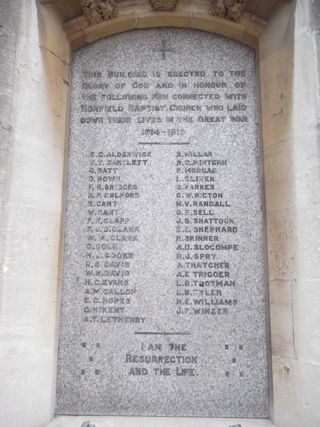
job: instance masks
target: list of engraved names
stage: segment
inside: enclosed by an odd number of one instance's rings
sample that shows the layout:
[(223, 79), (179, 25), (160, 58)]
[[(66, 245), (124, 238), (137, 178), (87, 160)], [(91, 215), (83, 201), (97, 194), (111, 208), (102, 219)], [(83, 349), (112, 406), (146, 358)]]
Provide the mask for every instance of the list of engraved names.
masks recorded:
[(76, 53), (73, 77), (63, 284), (59, 353), (57, 413), (84, 414), (223, 416), (266, 416), (268, 387), (265, 305), (264, 236), (261, 190), (254, 54), (251, 49), (226, 39), (195, 31), (164, 29), (128, 33), (103, 40)]

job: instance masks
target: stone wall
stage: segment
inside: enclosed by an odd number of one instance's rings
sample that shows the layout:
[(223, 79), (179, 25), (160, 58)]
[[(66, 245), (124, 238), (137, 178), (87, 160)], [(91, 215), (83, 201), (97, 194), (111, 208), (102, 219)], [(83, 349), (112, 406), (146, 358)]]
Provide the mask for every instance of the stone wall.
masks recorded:
[[(69, 49), (57, 11), (50, 5), (37, 7), (32, 0), (4, 0), (1, 5), (0, 28), (1, 65), (0, 90), (0, 191), (1, 213), (0, 332), (0, 407), (1, 423), (15, 427), (38, 427), (47, 425), (53, 414), (55, 390), (56, 354), (61, 240), (61, 221), (68, 101), (68, 77)], [(260, 43), (260, 65), (268, 237), (274, 396), (273, 415), (278, 427), (319, 426), (320, 408), (318, 402), (320, 378), (320, 265), (319, 261), (320, 175), (319, 82), (320, 34), (319, 24), (320, 6), (318, 1), (299, 0), (296, 7), (293, 3), (282, 6), (276, 11)], [(108, 418), (104, 425), (142, 425), (203, 426), (203, 420), (124, 420)], [(205, 426), (225, 426), (228, 420), (206, 420)], [(266, 425), (264, 421), (243, 421), (242, 425)], [(55, 426), (65, 426), (69, 421), (62, 419), (55, 422)], [(80, 419), (70, 419), (70, 425), (80, 426)]]
[(273, 363), (274, 407), (274, 421), (279, 427), (318, 426), (320, 421), (320, 409), (318, 400), (320, 379), (320, 270), (319, 253), (320, 203), (319, 88), (317, 64), (319, 56), (319, 28), (314, 27), (316, 14), (320, 11), (320, 3), (300, 0), (293, 9), (289, 4), (276, 12), (260, 43), (261, 86), (266, 194), (271, 315), (271, 330)]
[(69, 49), (56, 11), (49, 6), (37, 9), (35, 2), (31, 0), (20, 1), (4, 0), (1, 4), (0, 22), (1, 66), (0, 82), (1, 112), (0, 135), (1, 139), (0, 158), (1, 239), (0, 306), (0, 397), (0, 424), (15, 427), (33, 427), (46, 425), (52, 416), (54, 403), (55, 383), (57, 291), (59, 283), (59, 263), (62, 184), (65, 153), (65, 135), (67, 111)]

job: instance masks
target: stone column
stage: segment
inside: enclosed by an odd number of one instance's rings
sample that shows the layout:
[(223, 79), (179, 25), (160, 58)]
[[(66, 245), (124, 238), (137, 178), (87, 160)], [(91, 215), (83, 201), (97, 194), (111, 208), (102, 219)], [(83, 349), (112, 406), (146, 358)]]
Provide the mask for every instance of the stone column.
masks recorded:
[(0, 136), (1, 140), (0, 155), (1, 244), (0, 297), (0, 397), (1, 425), (16, 427), (26, 426), (31, 427), (46, 425), (52, 416), (55, 390), (57, 302), (57, 292), (59, 280), (59, 251), (61, 207), (65, 150), (65, 131), (67, 114), (69, 49), (58, 15), (52, 6), (37, 7), (34, 0), (5, 0), (1, 2), (0, 25)]
[(319, 336), (320, 314), (320, 255), (319, 251), (320, 231), (320, 204), (319, 91), (319, 21), (320, 5), (317, 1), (299, 0), (293, 7), (289, 4), (282, 6), (274, 15), (260, 45), (260, 57), (262, 104), (267, 211), (271, 313), (271, 330), (273, 365), (274, 416), (275, 424), (281, 427), (319, 426), (320, 410), (318, 399), (320, 378), (320, 340)]

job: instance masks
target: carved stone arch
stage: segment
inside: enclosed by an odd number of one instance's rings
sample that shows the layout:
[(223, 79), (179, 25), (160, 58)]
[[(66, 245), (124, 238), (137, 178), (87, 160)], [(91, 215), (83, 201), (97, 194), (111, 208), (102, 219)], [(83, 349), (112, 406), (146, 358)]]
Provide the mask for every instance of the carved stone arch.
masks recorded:
[(163, 27), (172, 27), (196, 29), (214, 33), (236, 40), (255, 48), (257, 47), (259, 39), (263, 32), (267, 24), (266, 20), (245, 11), (242, 15), (238, 22), (234, 22), (226, 17), (213, 16), (209, 14), (210, 4), (207, 0), (201, 0), (196, 3), (180, 1), (174, 10), (160, 11), (155, 11), (147, 0), (140, 3), (129, 5), (125, 2), (118, 2), (115, 16), (104, 20), (90, 22), (83, 14), (64, 23), (64, 28), (68, 37), (72, 49), (76, 50), (93, 42), (105, 37), (130, 30)]

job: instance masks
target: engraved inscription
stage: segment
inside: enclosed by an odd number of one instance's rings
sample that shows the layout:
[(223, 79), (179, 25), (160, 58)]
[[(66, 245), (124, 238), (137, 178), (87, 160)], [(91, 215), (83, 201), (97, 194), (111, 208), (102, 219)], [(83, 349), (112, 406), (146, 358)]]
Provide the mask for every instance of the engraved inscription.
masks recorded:
[(265, 305), (264, 248), (264, 229), (262, 209), (259, 141), (254, 52), (241, 44), (209, 34), (187, 30), (161, 29), (127, 33), (102, 40), (75, 53), (73, 81), (63, 281), (58, 373), (57, 414), (134, 415), (223, 417), (266, 417), (268, 405), (267, 347)]

